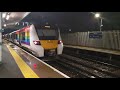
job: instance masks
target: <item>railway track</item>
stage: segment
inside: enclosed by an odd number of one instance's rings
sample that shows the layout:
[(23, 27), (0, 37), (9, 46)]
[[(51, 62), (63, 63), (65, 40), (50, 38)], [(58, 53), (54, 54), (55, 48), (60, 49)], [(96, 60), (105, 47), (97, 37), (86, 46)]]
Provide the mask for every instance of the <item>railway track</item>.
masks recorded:
[(87, 58), (88, 59), (84, 58), (85, 59), (81, 58), (83, 59), (73, 56), (77, 54), (71, 55), (61, 54), (63, 55), (61, 55), (54, 57), (43, 58), (42, 60), (47, 63), (59, 70), (66, 74), (72, 78), (115, 78), (120, 76), (120, 75), (117, 75), (113, 73), (114, 71), (119, 70), (120, 70), (120, 68), (113, 65), (101, 62), (98, 61), (98, 62), (94, 60), (90, 60)]
[[(110, 76), (115, 77), (119, 77), (120, 75), (115, 74), (114, 72), (118, 70), (120, 70), (120, 68), (109, 65), (105, 63), (105, 64), (99, 62), (99, 63), (94, 61), (93, 63), (93, 61), (89, 61), (82, 59), (67, 55), (63, 54), (64, 55), (59, 56), (66, 59), (70, 61), (79, 65), (82, 65), (89, 68), (93, 69), (95, 71), (92, 73), (96, 72), (100, 72), (105, 74), (106, 76), (107, 74), (107, 78), (110, 74)], [(103, 77), (105, 77), (104, 75)]]
[(59, 60), (54, 58), (54, 62), (53, 59), (53, 57), (50, 61), (50, 59), (47, 61), (43, 61), (45, 62), (57, 69), (69, 76), (69, 77), (74, 78), (87, 78), (91, 76), (89, 76), (83, 72), (78, 70), (73, 67), (70, 67), (72, 66), (67, 63), (64, 63), (60, 61)]
[[(100, 67), (96, 67), (96, 65), (89, 62), (89, 63), (84, 61), (84, 60), (79, 61), (81, 60), (75, 57), (72, 57), (68, 55), (59, 55), (61, 56), (57, 56), (54, 60), (55, 61), (58, 63), (62, 63), (60, 64), (64, 65), (64, 67), (72, 68), (75, 73), (76, 74), (77, 73), (79, 77), (79, 74), (86, 77), (91, 78), (115, 78), (120, 76), (118, 75), (114, 75), (116, 74), (111, 73), (111, 71), (115, 71), (116, 69), (116, 67), (110, 67), (103, 65)], [(109, 69), (110, 70), (106, 69), (108, 68), (100, 69), (104, 67), (108, 67)]]
[(86, 60), (92, 61), (97, 63), (106, 64), (106, 65), (120, 68), (120, 63), (119, 59), (120, 61), (120, 56), (117, 56), (117, 59), (116, 56), (110, 54), (102, 53), (91, 51), (84, 50), (86, 51), (77, 49), (74, 50), (73, 48), (65, 48), (63, 52), (65, 54), (66, 54), (76, 57)]

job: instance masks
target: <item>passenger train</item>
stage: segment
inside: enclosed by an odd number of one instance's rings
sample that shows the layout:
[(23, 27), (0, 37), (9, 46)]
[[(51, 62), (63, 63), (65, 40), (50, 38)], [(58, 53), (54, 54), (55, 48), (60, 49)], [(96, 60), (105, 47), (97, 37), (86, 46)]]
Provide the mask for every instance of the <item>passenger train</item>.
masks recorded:
[(32, 24), (30, 25), (18, 30), (5, 35), (3, 37), (12, 42), (21, 46), (25, 47), (31, 51), (35, 56), (40, 57), (44, 57), (46, 55), (57, 55), (62, 54), (63, 48), (63, 43), (61, 37), (60, 32), (57, 28), (57, 27), (52, 26), (48, 25), (45, 25), (41, 26)]

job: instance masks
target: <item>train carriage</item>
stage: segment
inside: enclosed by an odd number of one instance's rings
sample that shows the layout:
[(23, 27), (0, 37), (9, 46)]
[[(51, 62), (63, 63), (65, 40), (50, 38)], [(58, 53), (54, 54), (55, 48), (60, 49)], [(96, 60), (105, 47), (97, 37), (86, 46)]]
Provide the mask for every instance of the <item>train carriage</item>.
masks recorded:
[(40, 26), (38, 25), (32, 25), (34, 24), (31, 25), (18, 30), (11, 33), (10, 34), (11, 38), (10, 36), (10, 41), (11, 41), (22, 46), (27, 48), (35, 55), (39, 57), (44, 57), (46, 55), (57, 55), (62, 54), (63, 48), (63, 43), (61, 39), (60, 31), (55, 27), (53, 27), (49, 25)]

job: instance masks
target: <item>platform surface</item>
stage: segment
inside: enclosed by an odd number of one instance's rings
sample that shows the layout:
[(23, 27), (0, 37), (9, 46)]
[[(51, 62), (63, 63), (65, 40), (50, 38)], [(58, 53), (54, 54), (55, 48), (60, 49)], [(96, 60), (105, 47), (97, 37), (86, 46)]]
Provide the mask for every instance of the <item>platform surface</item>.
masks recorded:
[(97, 48), (88, 47), (78, 46), (66, 45), (64, 45), (64, 47), (75, 48), (86, 50), (88, 50), (93, 51), (106, 53), (111, 54), (120, 55), (120, 51), (114, 50), (103, 49)]
[(47, 64), (46, 63), (30, 54), (19, 47), (7, 41), (4, 41), (2, 45), (2, 64), (0, 66), (0, 78), (69, 78), (69, 76), (68, 76), (51, 66)]

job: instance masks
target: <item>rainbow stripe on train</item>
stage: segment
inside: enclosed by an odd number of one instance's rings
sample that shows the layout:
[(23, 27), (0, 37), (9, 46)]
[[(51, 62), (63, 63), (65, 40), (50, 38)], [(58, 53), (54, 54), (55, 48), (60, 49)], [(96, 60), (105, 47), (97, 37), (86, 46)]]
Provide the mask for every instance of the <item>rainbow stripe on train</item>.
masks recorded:
[[(16, 31), (17, 37), (17, 41), (18, 43), (20, 38), (21, 42), (22, 43), (28, 45), (30, 45), (30, 34), (29, 30), (30, 32), (30, 27), (28, 27), (30, 26), (26, 27)], [(25, 35), (24, 40), (21, 38), (23, 38), (22, 34), (24, 33)]]

